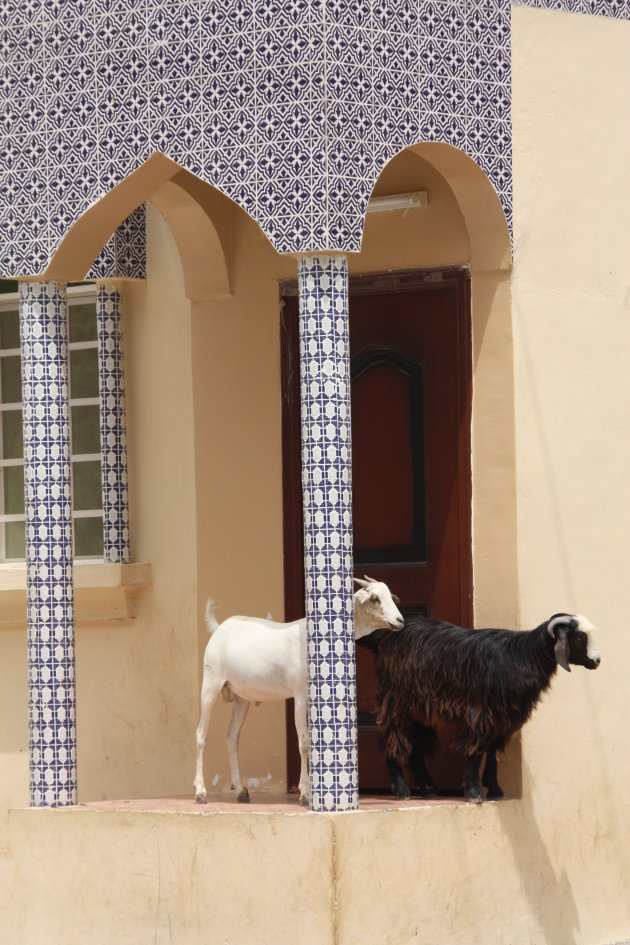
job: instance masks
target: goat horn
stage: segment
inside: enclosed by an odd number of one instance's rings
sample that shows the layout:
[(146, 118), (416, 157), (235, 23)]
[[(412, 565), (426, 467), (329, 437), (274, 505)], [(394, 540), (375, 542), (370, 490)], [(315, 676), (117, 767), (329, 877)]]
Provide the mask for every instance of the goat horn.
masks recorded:
[(573, 615), (565, 614), (559, 614), (550, 619), (547, 629), (550, 636), (554, 637), (554, 633), (556, 625), (563, 625), (568, 627), (573, 619)]
[(365, 580), (369, 582), (370, 583), (378, 583), (377, 579), (372, 578), (367, 576), (368, 575), (364, 575)]
[(356, 577), (352, 579), (363, 588), (367, 587), (370, 582)]

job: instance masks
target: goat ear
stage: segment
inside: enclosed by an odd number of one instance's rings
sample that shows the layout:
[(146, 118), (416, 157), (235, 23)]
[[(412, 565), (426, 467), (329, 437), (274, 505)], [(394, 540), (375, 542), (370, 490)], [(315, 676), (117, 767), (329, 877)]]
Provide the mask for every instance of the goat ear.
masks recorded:
[(357, 602), (363, 605), (367, 600), (369, 596), (368, 591), (364, 589), (360, 589), (355, 592), (354, 597)]
[(569, 656), (569, 649), (567, 632), (565, 628), (560, 628), (557, 634), (557, 638), (554, 649), (554, 653), (556, 661), (562, 668), (568, 672), (571, 672), (568, 658)]
[(400, 598), (393, 594), (391, 595), (393, 602), (397, 605), (399, 605), (401, 603)]

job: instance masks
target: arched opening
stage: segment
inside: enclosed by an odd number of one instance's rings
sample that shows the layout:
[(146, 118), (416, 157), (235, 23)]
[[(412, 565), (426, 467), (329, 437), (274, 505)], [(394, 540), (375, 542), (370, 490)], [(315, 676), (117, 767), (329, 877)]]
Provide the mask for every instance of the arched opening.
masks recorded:
[[(450, 146), (421, 144), (405, 150), (387, 164), (373, 189), (374, 198), (423, 190), (428, 194), (428, 207), (370, 214), (366, 216), (361, 252), (349, 256), (351, 360), (357, 371), (353, 386), (353, 486), (355, 568), (386, 581), (410, 608), (465, 625), (517, 627), (516, 509), (510, 277), (511, 253), (509, 229), (498, 197), (483, 171), (468, 157)], [(374, 716), (369, 710), (374, 683), (368, 664), (371, 657), (359, 651), (359, 768), (361, 788), (388, 790), (388, 778), (379, 762)], [(370, 460), (370, 424), (395, 435), (398, 446), (395, 475), (390, 474), (391, 464)], [(520, 752), (515, 744), (502, 766), (504, 789), (514, 796), (520, 792)], [(297, 610), (302, 598), (298, 567), (285, 572), (285, 589)], [(441, 761), (450, 766), (443, 786), (454, 790), (461, 782), (461, 766), (452, 766), (445, 750)], [(297, 540), (284, 562), (299, 561), (300, 514), (294, 516)], [(289, 781), (295, 781), (294, 754), (290, 748)], [(360, 366), (367, 356), (374, 364), (368, 373)], [(283, 316), (287, 320), (292, 300), (287, 298)], [(395, 369), (411, 358), (413, 368)], [(285, 405), (293, 398), (285, 392)]]
[(518, 626), (518, 599), (516, 575), (516, 511), (513, 351), (511, 305), (511, 249), (509, 229), (499, 198), (484, 172), (464, 153), (448, 145), (423, 143), (404, 150), (385, 166), (374, 187), (373, 196), (426, 190), (429, 206), (415, 210), (369, 214), (366, 218), (361, 252), (350, 258), (350, 273), (402, 270), (466, 269), (470, 275), (471, 368), (472, 372), (472, 432), (471, 439), (472, 487), (473, 611), (476, 626)]
[[(208, 594), (216, 594), (224, 617), (232, 610), (260, 610), (243, 597), (241, 573), (254, 567), (247, 550), (262, 558), (279, 519), (277, 500), (260, 502), (255, 485), (279, 484), (278, 457), (268, 455), (267, 444), (274, 441), (275, 406), (273, 376), (277, 369), (277, 286), (265, 274), (281, 261), (255, 223), (228, 198), (158, 154), (90, 209), (68, 231), (42, 278), (79, 282), (117, 226), (141, 201), (147, 202), (148, 279), (113, 280), (120, 291), (124, 341), (132, 560), (152, 565), (152, 586), (136, 598), (131, 617), (122, 611), (107, 616), (95, 607), (88, 623), (81, 616), (76, 627), (80, 799), (186, 794), (190, 785), (199, 699), (198, 668), (207, 637), (201, 614)], [(254, 735), (271, 727), (283, 740), (281, 705), (258, 712), (247, 728)], [(223, 723), (217, 711), (211, 762), (227, 779)], [(268, 744), (260, 736), (249, 774), (268, 775)], [(279, 571), (263, 585), (277, 588), (275, 597), (263, 604), (281, 616)], [(262, 281), (274, 303), (264, 309), (275, 321), (259, 317)], [(294, 259), (281, 262), (282, 275), (295, 271)], [(228, 566), (227, 576), (218, 572), (214, 551)], [(271, 764), (276, 784), (283, 774)], [(256, 371), (259, 389), (249, 386)]]
[(135, 208), (149, 199), (157, 207), (168, 222), (182, 262), (187, 295), (189, 299), (224, 297), (230, 295), (230, 233), (232, 202), (218, 191), (182, 169), (173, 161), (157, 152), (142, 166), (86, 211), (69, 230), (57, 248), (41, 278), (69, 282), (83, 279), (110, 236)]
[[(452, 488), (451, 505), (459, 499), (458, 514), (469, 516), (469, 531), (460, 528), (458, 542), (469, 541), (467, 552), (471, 579), (469, 616), (475, 626), (519, 627), (519, 603), (517, 569), (516, 494), (513, 353), (511, 302), (511, 245), (508, 225), (499, 198), (484, 172), (466, 154), (446, 144), (423, 144), (410, 147), (387, 164), (375, 185), (373, 196), (426, 190), (429, 206), (414, 211), (368, 214), (360, 253), (352, 262), (353, 270), (362, 273), (368, 268), (425, 270), (428, 280), (454, 270), (467, 272), (470, 283), (469, 310), (458, 315), (469, 322), (469, 374), (456, 366), (444, 376), (444, 403), (435, 408), (440, 417), (446, 408), (448, 387), (470, 383), (469, 415), (452, 433), (465, 443), (466, 457), (460, 454), (459, 487)], [(517, 742), (508, 748), (506, 760), (499, 763), (506, 794), (519, 795), (521, 788), (520, 746)], [(451, 561), (459, 556), (461, 573), (465, 576), (466, 564), (462, 548), (449, 551), (448, 542), (438, 539), (439, 564), (436, 585), (438, 595)], [(457, 610), (443, 594), (433, 616), (454, 620), (442, 611), (445, 606), (453, 614)], [(466, 607), (461, 603), (460, 613), (465, 623)], [(462, 476), (470, 480), (467, 496)]]
[[(130, 526), (133, 561), (152, 564), (152, 587), (137, 598), (134, 620), (76, 628), (80, 799), (189, 795), (194, 771), (194, 733), (199, 717), (200, 666), (208, 637), (203, 618), (207, 596), (216, 597), (220, 620), (236, 612), (282, 615), (281, 486), (278, 349), (278, 280), (295, 274), (295, 259), (277, 255), (255, 221), (223, 194), (169, 162), (158, 161), (142, 188), (128, 188), (113, 213), (108, 200), (93, 209), (89, 228), (82, 217), (52, 260), (58, 279), (83, 273), (113, 229), (140, 198), (147, 202), (147, 280), (119, 280), (125, 354)], [(271, 702), (252, 712), (242, 736), (242, 772), (265, 787), (284, 788), (284, 705)], [(230, 790), (225, 735), (229, 705), (215, 707), (207, 754), (207, 779), (213, 790)]]
[[(209, 186), (158, 155), (151, 182), (129, 191), (105, 224), (94, 216), (99, 235), (81, 261), (86, 267), (117, 224), (141, 198), (148, 200), (150, 273), (147, 282), (120, 285), (127, 313), (130, 493), (134, 556), (154, 563), (154, 589), (140, 605), (134, 634), (113, 633), (107, 642), (78, 638), (78, 656), (93, 661), (91, 676), (103, 681), (102, 699), (118, 712), (110, 727), (87, 721), (98, 737), (79, 739), (83, 770), (99, 771), (99, 782), (84, 778), (86, 796), (132, 796), (187, 792), (193, 772), (193, 735), (198, 713), (199, 690), (189, 667), (200, 665), (207, 638), (202, 617), (207, 596), (217, 599), (220, 619), (234, 612), (283, 615), (283, 511), (280, 355), (278, 340), (278, 283), (295, 277), (295, 259), (276, 253), (254, 220)], [(503, 218), (501, 232), (487, 224), (499, 201), (480, 171), (464, 156), (454, 155), (457, 178), (453, 184), (437, 157), (452, 160), (451, 148), (425, 154), (420, 145), (391, 160), (376, 184), (375, 195), (427, 189), (430, 203), (426, 210), (369, 215), (361, 251), (349, 258), (351, 276), (364, 278), (402, 269), (424, 275), (467, 268), (471, 272), (472, 310), (473, 432), (472, 436), (474, 605), (476, 623), (516, 625), (513, 501), (513, 436), (511, 374), (505, 367), (511, 344), (509, 309), (509, 235)], [(241, 745), (242, 772), (262, 787), (283, 791), (285, 770), (284, 706), (270, 703), (249, 714)], [(230, 706), (217, 705), (213, 718), (206, 764), (207, 781), (217, 790), (230, 789), (224, 735)], [(73, 255), (83, 250), (77, 232), (81, 218), (53, 259), (61, 279), (79, 272)], [(125, 768), (124, 759), (135, 753), (143, 762), (143, 770)], [(163, 754), (153, 752), (157, 725), (164, 737)], [(292, 738), (295, 726), (290, 718), (285, 731)], [(484, 200), (495, 200), (484, 219)], [(485, 410), (493, 410), (493, 423), (485, 421)], [(103, 774), (100, 758), (112, 759)], [(151, 671), (142, 663), (150, 651)]]

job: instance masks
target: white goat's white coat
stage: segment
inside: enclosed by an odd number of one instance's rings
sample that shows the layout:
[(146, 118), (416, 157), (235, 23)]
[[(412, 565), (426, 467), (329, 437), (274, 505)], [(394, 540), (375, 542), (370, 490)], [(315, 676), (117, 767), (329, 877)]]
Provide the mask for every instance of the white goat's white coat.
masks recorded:
[[(206, 793), (203, 772), (203, 759), (212, 707), (219, 693), (234, 702), (227, 734), (227, 742), (233, 787), (238, 791), (238, 800), (248, 802), (249, 796), (241, 777), (238, 760), (239, 735), (251, 702), (264, 702), (290, 698), (295, 699), (295, 719), (301, 759), (300, 798), (305, 803), (308, 799), (307, 659), (307, 641), (306, 618), (286, 624), (254, 617), (232, 616), (219, 625), (215, 619), (213, 602), (209, 599), (206, 610), (206, 622), (211, 635), (205, 651), (201, 700), (201, 715), (197, 731), (197, 764), (194, 785), (197, 802), (205, 803)], [(377, 629), (401, 630), (404, 622), (385, 583), (368, 581), (354, 596), (355, 637), (359, 639)]]

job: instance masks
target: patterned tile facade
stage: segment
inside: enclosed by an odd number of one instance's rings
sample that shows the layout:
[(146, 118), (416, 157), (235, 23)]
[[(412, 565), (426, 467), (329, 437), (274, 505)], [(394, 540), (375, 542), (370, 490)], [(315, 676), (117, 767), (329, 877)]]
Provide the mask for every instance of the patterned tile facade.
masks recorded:
[(104, 279), (127, 278), (142, 279), (146, 278), (146, 205), (142, 204), (120, 225), (105, 246), (86, 275), (86, 279)]
[(516, 4), (538, 8), (553, 9), (583, 14), (608, 16), (619, 19), (630, 19), (630, 0), (512, 0)]
[(103, 523), (104, 561), (125, 563), (130, 560), (125, 394), (120, 305), (120, 295), (117, 290), (101, 284), (98, 289), (96, 303), (98, 339), (102, 469)]
[(308, 712), (310, 751), (310, 807), (317, 811), (356, 809), (358, 802), (356, 700), (356, 674), (353, 619), (353, 592), (350, 396), (348, 318), (348, 283), (347, 262), (344, 257), (323, 256), (300, 259), (298, 274), (300, 297), (300, 338), (306, 605), (308, 633)]
[(0, 39), (5, 66), (0, 87), (0, 214), (0, 274), (39, 272), (78, 215), (158, 150), (224, 191), (257, 220), (279, 252), (359, 249), (364, 209), (375, 181), (390, 157), (416, 141), (446, 141), (463, 149), (485, 169), (511, 217), (510, 69), (510, 0), (351, 0), (227, 0), (223, 3), (186, 0), (78, 0), (73, 5), (52, 0), (21, 4), (0, 0)]
[(22, 369), (26, 518), (30, 765), (32, 806), (59, 806), (76, 803), (75, 672), (74, 654), (70, 442), (68, 392), (67, 306), (65, 290), (52, 283), (21, 283), (19, 298)]
[[(55, 0), (0, 0), (0, 233), (0, 275), (38, 274), (76, 218), (158, 150), (224, 191), (258, 221), (279, 252), (359, 249), (364, 209), (375, 181), (388, 160), (407, 145), (420, 141), (444, 141), (463, 149), (485, 170), (500, 196), (507, 218), (511, 220), (510, 0), (245, 0), (77, 0), (71, 4)], [(531, 6), (629, 18), (629, 0), (517, 0)], [(109, 246), (96, 271), (109, 277), (118, 250)]]

